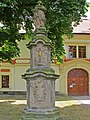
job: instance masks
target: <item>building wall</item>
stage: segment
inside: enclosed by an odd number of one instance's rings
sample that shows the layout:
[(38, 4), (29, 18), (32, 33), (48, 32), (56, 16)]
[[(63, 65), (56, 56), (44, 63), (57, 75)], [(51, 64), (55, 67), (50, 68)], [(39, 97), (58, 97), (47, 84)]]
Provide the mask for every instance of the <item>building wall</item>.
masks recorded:
[[(87, 72), (89, 76), (89, 95), (90, 93), (90, 58), (89, 60), (90, 56), (90, 36), (88, 35), (74, 35), (73, 39), (69, 39), (65, 36), (64, 35), (65, 41), (65, 49), (66, 53), (64, 61), (62, 64), (52, 64), (51, 66), (55, 71), (55, 73), (60, 75), (59, 79), (57, 79), (55, 83), (56, 83), (55, 86), (55, 91), (59, 91), (59, 92), (64, 94), (68, 94), (67, 76), (68, 73), (71, 69), (76, 68), (81, 68), (87, 71)], [(30, 66), (30, 53), (29, 49), (26, 48), (26, 44), (29, 42), (24, 40), (19, 43), (20, 49), (21, 47), (21, 52), (20, 57), (15, 59), (16, 60), (12, 62), (14, 63), (9, 64), (11, 63), (0, 63), (0, 77), (2, 80), (1, 76), (4, 75), (9, 75), (10, 77), (10, 88), (2, 88), (2, 81), (0, 81), (0, 91), (26, 91), (26, 82), (23, 78), (22, 80), (21, 74), (22, 76)], [(87, 58), (82, 59), (84, 58), (70, 59), (68, 57), (68, 45), (86, 45), (86, 53), (87, 51), (86, 56)], [(8, 72), (1, 72), (1, 69), (10, 69), (10, 71)]]
[[(75, 34), (73, 38), (69, 39), (65, 36), (64, 35), (65, 41), (65, 49), (66, 53), (64, 61), (65, 62), (61, 65), (60, 66), (61, 69), (60, 70), (61, 77), (60, 78), (60, 92), (64, 94), (68, 94), (68, 90), (67, 77), (68, 72), (72, 69), (77, 68), (81, 68), (87, 71), (89, 79), (89, 89), (88, 91), (90, 96), (90, 35), (86, 34), (85, 35), (83, 34)], [(86, 46), (86, 58), (72, 58), (70, 59), (68, 54), (69, 50), (68, 52), (68, 47), (69, 45), (84, 46)]]
[(83, 60), (71, 60), (73, 61), (66, 62), (63, 64), (60, 72), (61, 73), (60, 84), (60, 92), (64, 94), (68, 94), (68, 90), (67, 92), (68, 88), (67, 83), (67, 75), (69, 71), (75, 68), (81, 68), (87, 71), (87, 72), (89, 76), (89, 95), (90, 93), (90, 69), (89, 65), (90, 67), (90, 62)]
[(15, 73), (14, 78), (15, 76), (14, 80), (15, 78), (14, 86), (15, 84), (15, 89), (14, 87), (15, 91), (25, 91), (26, 89), (26, 81), (22, 79), (22, 78), (21, 74), (22, 76), (28, 68), (28, 65), (16, 65), (15, 68)]
[(20, 58), (30, 58), (30, 52), (28, 48), (27, 47), (28, 42), (29, 44), (29, 40), (23, 40), (19, 42), (18, 43), (18, 44), (20, 48)]
[[(0, 86), (0, 91), (26, 91), (26, 82), (23, 78), (22, 80), (22, 76), (30, 66), (30, 64), (28, 63), (24, 63), (22, 58), (22, 60), (21, 60), (20, 58), (21, 64), (20, 62), (15, 64), (6, 63), (2, 63), (0, 69), (1, 70), (11, 70), (9, 72), (5, 71), (4, 72), (0, 72), (0, 79), (1, 77)], [(2, 77), (1, 79), (2, 75), (9, 75), (9, 88), (2, 88)], [(56, 74), (59, 74), (59, 65), (52, 64), (52, 68), (54, 69)], [(60, 90), (59, 86), (60, 88), (59, 84), (60, 86), (59, 80), (60, 79), (56, 80), (56, 91), (59, 91)]]
[[(55, 71), (56, 74), (60, 75), (60, 69), (60, 65), (56, 64), (52, 64), (51, 66)], [(59, 77), (55, 82), (55, 91), (56, 91), (60, 92), (60, 76)]]
[[(2, 72), (0, 71), (0, 79), (1, 77), (0, 86), (0, 91), (6, 91), (4, 92), (9, 91), (26, 91), (26, 81), (23, 79), (22, 78), (21, 74), (22, 76), (30, 66), (30, 52), (28, 48), (27, 49), (26, 44), (28, 44), (28, 41), (24, 40), (22, 41), (19, 43), (18, 43), (20, 47), (21, 53), (20, 52), (20, 57), (13, 60), (12, 63), (2, 62), (0, 64), (0, 70), (5, 70)], [(9, 75), (9, 88), (2, 88), (2, 75)], [(59, 65), (52, 64), (52, 68), (54, 69), (56, 74), (57, 74), (61, 73), (59, 71)], [(57, 81), (56, 79), (56, 86), (55, 84), (56, 91), (60, 91), (60, 84), (59, 80), (60, 82), (59, 78)], [(10, 70), (8, 73), (7, 70)]]
[[(10, 81), (9, 86), (11, 87), (7, 88), (3, 88), (3, 91), (5, 91), (9, 89), (10, 92), (14, 87), (13, 80), (14, 76), (12, 75), (13, 71), (13, 66), (9, 64), (5, 63), (4, 63), (0, 65), (0, 79), (1, 77), (0, 82), (0, 92), (2, 89), (2, 83), (1, 78), (2, 80), (2, 75), (9, 75), (10, 77)], [(9, 72), (9, 70), (10, 70), (10, 71)]]

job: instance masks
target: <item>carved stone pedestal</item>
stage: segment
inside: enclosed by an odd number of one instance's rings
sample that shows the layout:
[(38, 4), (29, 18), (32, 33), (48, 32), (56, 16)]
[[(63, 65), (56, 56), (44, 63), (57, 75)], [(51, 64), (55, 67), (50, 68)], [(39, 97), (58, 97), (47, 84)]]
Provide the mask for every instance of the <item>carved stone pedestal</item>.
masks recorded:
[(40, 110), (41, 109), (37, 110), (33, 110), (27, 111), (26, 109), (23, 113), (22, 120), (63, 120), (62, 117), (60, 117), (58, 109), (50, 109), (46, 110), (44, 109)]
[(58, 77), (59, 76), (55, 74), (53, 69), (51, 68), (35, 69), (37, 68), (31, 68), (26, 71), (26, 72), (23, 76), (23, 77), (26, 81), (27, 85), (27, 107), (25, 111), (24, 109), (23, 115), (21, 120), (62, 120), (62, 117), (60, 117), (58, 109), (55, 108), (55, 81)]
[(23, 75), (23, 77), (26, 81), (27, 85), (27, 105), (28, 109), (50, 109), (55, 107), (55, 91), (54, 93), (55, 89), (55, 80), (57, 79), (58, 75), (55, 75), (53, 69), (40, 69), (42, 70), (38, 69), (39, 70), (34, 69), (31, 69), (27, 70), (26, 74)]

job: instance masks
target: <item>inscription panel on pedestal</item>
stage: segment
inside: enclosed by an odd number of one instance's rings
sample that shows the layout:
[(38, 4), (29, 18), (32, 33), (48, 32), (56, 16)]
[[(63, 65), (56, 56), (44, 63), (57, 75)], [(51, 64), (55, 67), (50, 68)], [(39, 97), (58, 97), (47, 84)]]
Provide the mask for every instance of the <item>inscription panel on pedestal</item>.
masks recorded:
[(49, 67), (50, 65), (50, 51), (49, 53), (50, 49), (49, 46), (44, 46), (42, 42), (40, 41), (39, 41), (36, 46), (32, 47), (31, 53), (30, 53), (32, 58), (31, 59), (31, 64), (32, 62), (31, 66), (34, 67), (41, 67), (39, 66), (44, 67)]

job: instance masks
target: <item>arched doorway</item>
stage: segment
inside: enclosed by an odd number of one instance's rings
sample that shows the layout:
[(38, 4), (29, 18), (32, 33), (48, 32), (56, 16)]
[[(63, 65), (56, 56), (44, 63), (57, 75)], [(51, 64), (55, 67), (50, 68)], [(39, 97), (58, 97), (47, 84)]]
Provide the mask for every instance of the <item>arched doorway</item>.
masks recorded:
[(76, 68), (71, 70), (68, 72), (68, 95), (83, 96), (88, 95), (88, 73), (84, 70), (80, 68)]

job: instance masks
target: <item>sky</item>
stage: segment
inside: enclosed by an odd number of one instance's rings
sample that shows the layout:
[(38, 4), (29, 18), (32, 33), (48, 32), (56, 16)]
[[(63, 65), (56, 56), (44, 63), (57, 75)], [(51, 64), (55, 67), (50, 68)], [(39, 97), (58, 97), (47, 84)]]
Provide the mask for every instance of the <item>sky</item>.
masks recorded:
[(90, 0), (85, 0), (88, 2), (90, 2)]
[(87, 19), (90, 19), (90, 7), (88, 10), (88, 13), (86, 13), (87, 17)]

